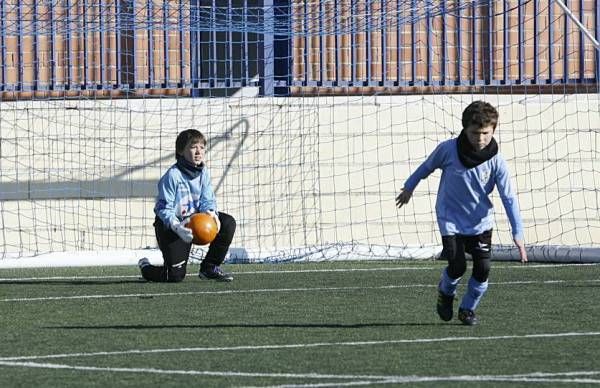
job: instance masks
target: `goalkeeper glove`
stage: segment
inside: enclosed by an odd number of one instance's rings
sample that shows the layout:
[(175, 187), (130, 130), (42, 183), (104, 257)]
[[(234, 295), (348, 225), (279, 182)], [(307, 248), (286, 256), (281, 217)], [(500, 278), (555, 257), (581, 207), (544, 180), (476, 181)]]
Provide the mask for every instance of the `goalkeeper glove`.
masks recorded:
[(185, 219), (179, 223), (175, 224), (173, 224), (171, 228), (183, 241), (187, 243), (191, 243), (193, 239), (193, 234), (191, 229), (187, 227), (188, 221), (189, 223), (189, 218)]
[(219, 232), (221, 227), (221, 223), (218, 216), (217, 212), (212, 210), (208, 210), (207, 212), (212, 216), (215, 221), (215, 222), (217, 226), (217, 233)]

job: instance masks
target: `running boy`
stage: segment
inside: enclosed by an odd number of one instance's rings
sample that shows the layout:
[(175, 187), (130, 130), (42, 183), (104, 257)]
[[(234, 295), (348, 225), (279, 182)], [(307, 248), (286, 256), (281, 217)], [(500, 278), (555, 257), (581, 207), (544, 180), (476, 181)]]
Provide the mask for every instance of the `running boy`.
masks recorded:
[(521, 262), (527, 262), (527, 256), (523, 240), (523, 227), (516, 196), (512, 188), (506, 162), (498, 152), (498, 145), (493, 137), (498, 121), (498, 112), (491, 104), (481, 101), (474, 101), (464, 111), (462, 117), (463, 129), (458, 137), (441, 142), (428, 158), (407, 180), (402, 191), (396, 198), (396, 205), (400, 208), (409, 201), (417, 184), (439, 167), (442, 171), (436, 202), (436, 215), (442, 238), (443, 249), (440, 257), (448, 261), (448, 266), (443, 270), (438, 289), (437, 311), (441, 319), (445, 321), (451, 320), (453, 315), (453, 302), (458, 283), (466, 271), (466, 263), (465, 252), (472, 254), (473, 264), (472, 275), (468, 282), (468, 288), (462, 299), (458, 312), (458, 318), (464, 325), (474, 325), (478, 323), (475, 311), (487, 288), (492, 255), (491, 248), (492, 228), (494, 221), (493, 206), (488, 196), (496, 185), (511, 225), (514, 243), (519, 251)]
[(220, 267), (224, 260), (236, 229), (236, 223), (233, 217), (218, 210), (208, 170), (205, 165), (206, 139), (202, 133), (194, 129), (181, 131), (176, 140), (176, 163), (169, 168), (158, 182), (158, 194), (154, 210), (156, 216), (154, 224), (156, 238), (164, 259), (164, 266), (152, 266), (146, 258), (141, 259), (138, 264), (144, 279), (157, 282), (178, 282), (184, 279), (193, 237), (191, 229), (186, 227), (190, 216), (198, 212), (209, 212), (217, 222), (218, 232), (201, 264), (199, 278), (227, 281), (233, 280), (232, 275), (222, 271)]

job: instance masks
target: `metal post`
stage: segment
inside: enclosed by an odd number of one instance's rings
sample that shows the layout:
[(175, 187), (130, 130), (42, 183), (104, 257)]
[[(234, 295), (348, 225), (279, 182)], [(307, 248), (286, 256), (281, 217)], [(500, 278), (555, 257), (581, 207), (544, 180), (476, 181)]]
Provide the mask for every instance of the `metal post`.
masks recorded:
[(264, 63), (260, 94), (266, 96), (273, 96), (274, 92), (274, 51), (273, 47), (274, 39), (274, 19), (273, 0), (265, 0), (263, 5), (265, 30), (263, 42)]
[[(554, 0), (563, 10), (566, 14), (578, 27), (585, 36), (590, 40), (597, 50), (600, 50), (600, 43), (587, 29), (565, 4), (562, 0)], [(595, 9), (598, 10), (598, 4)]]

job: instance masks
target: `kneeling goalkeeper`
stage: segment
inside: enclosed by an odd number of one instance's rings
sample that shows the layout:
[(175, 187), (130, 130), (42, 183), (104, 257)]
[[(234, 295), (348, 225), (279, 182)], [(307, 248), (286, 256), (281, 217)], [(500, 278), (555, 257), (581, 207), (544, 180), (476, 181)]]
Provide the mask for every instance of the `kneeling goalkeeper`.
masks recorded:
[(205, 165), (206, 139), (202, 133), (194, 129), (181, 131), (176, 140), (176, 163), (167, 170), (158, 182), (158, 194), (154, 210), (156, 216), (154, 224), (156, 238), (164, 259), (164, 266), (151, 265), (147, 258), (141, 259), (138, 264), (144, 279), (157, 282), (178, 282), (184, 279), (193, 237), (192, 231), (186, 226), (190, 216), (198, 212), (209, 212), (217, 222), (218, 232), (214, 240), (210, 243), (208, 251), (201, 264), (199, 278), (221, 281), (233, 281), (233, 275), (223, 272), (220, 266), (224, 260), (234, 235), (236, 227), (236, 221), (231, 215), (218, 211), (215, 196), (212, 187), (209, 172)]

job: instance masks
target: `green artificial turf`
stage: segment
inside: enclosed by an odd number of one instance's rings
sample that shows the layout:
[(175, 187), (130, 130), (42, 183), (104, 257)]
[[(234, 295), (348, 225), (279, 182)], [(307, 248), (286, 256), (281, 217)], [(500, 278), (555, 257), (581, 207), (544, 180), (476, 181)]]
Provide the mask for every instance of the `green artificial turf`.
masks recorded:
[[(481, 325), (466, 328), (457, 319), (444, 323), (435, 314), (436, 286), (443, 263), (430, 261), (367, 261), (266, 265), (225, 265), (225, 269), (234, 273), (233, 283), (218, 283), (197, 278), (198, 266), (189, 266), (187, 279), (175, 285), (142, 282), (135, 267), (61, 268), (0, 270), (0, 387), (27, 386), (81, 387), (86, 386), (201, 387), (247, 386), (319, 386), (416, 385), (426, 387), (567, 386), (585, 382), (600, 383), (600, 265), (528, 265), (493, 263), (489, 289), (477, 312)], [(469, 272), (458, 291), (461, 297)]]

